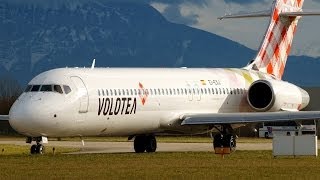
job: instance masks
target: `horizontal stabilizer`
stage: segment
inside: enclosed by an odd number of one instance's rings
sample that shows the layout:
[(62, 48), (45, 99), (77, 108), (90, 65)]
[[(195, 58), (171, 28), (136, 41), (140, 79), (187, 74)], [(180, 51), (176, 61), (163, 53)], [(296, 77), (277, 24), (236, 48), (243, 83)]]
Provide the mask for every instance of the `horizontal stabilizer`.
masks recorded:
[(217, 18), (220, 20), (226, 19), (241, 18), (249, 18), (264, 17), (270, 17), (271, 15), (271, 11), (260, 11), (260, 12), (244, 13), (235, 14), (231, 14), (219, 17)]
[(320, 111), (309, 111), (291, 112), (287, 112), (283, 111), (281, 112), (276, 112), (242, 113), (227, 113), (205, 114), (193, 114), (185, 115), (180, 118), (182, 121), (181, 125), (198, 125), (229, 124), (240, 124), (253, 123), (268, 122), (281, 121), (304, 120), (309, 120), (320, 119)]
[[(219, 17), (218, 18), (219, 20), (228, 19), (246, 18), (251, 18), (266, 17), (270, 17), (272, 13), (270, 12), (272, 11), (261, 11), (261, 12), (243, 13), (235, 14), (231, 14)], [(316, 16), (320, 15), (320, 12), (318, 11), (303, 11), (299, 12), (282, 12), (278, 15), (283, 16), (289, 17), (306, 16)]]
[(320, 12), (319, 11), (315, 12), (317, 11), (303, 11), (301, 12), (284, 12), (280, 13), (280, 16), (282, 16), (295, 17), (300, 16), (316, 16), (320, 15)]

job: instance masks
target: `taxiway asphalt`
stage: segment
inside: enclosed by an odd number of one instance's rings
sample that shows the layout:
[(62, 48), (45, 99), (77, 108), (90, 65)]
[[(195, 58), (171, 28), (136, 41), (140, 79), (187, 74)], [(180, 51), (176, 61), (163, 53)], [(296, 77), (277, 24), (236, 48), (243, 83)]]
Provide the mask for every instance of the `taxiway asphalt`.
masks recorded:
[[(134, 152), (133, 146), (133, 142), (85, 142), (83, 146), (81, 141), (49, 141), (49, 144), (45, 144), (43, 145), (57, 148), (62, 147), (77, 148), (81, 148), (81, 151), (69, 154), (77, 154), (100, 153), (127, 153)], [(158, 143), (157, 152), (188, 152), (213, 151), (212, 143)], [(272, 143), (237, 143), (237, 150), (272, 150)], [(0, 141), (0, 144), (25, 145), (29, 145), (22, 141)], [(49, 151), (49, 149), (46, 150)]]

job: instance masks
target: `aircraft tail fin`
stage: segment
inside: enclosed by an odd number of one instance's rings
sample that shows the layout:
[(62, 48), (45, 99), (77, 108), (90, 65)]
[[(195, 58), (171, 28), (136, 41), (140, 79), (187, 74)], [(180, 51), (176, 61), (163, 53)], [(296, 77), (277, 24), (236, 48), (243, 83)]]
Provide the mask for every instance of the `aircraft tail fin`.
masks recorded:
[(298, 22), (301, 16), (307, 16), (320, 15), (320, 12), (308, 11), (303, 11), (302, 8), (304, 0), (277, 0), (273, 2), (273, 7), (271, 11), (264, 11), (260, 12), (252, 13), (229, 15), (223, 16), (218, 19), (239, 18), (268, 17), (271, 17), (269, 26), (266, 32), (259, 50), (255, 59), (244, 69), (254, 69), (274, 76), (280, 79), (282, 78), (286, 64), (288, 56), (290, 52), (293, 40), (296, 30)]

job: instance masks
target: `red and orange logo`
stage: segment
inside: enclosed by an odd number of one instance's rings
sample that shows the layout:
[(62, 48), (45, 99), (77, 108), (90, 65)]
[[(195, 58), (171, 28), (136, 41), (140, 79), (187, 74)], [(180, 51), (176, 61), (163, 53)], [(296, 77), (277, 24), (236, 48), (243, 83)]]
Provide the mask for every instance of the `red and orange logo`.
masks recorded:
[(143, 106), (145, 104), (148, 97), (148, 91), (144, 88), (143, 84), (139, 82), (139, 89), (143, 92), (139, 94), (142, 104)]

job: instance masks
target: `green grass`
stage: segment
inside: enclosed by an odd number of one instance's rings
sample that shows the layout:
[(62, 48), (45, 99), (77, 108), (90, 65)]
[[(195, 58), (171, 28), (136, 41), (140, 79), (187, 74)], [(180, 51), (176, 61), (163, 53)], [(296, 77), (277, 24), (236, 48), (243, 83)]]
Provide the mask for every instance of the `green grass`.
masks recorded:
[[(23, 146), (11, 145), (4, 144), (0, 144), (0, 159), (6, 156), (18, 155), (21, 156), (29, 155), (30, 153), (30, 145)], [(61, 154), (63, 153), (67, 153), (79, 151), (81, 150), (77, 148), (75, 148), (56, 147), (55, 148), (55, 152), (54, 150), (55, 155)], [(53, 147), (49, 146), (47, 146), (46, 145), (45, 150), (46, 155), (53, 155)]]
[(49, 179), (96, 179), (192, 179), (217, 179), (221, 178), (226, 179), (278, 179), (282, 178), (299, 179), (319, 179), (320, 175), (319, 171), (320, 161), (318, 158), (310, 157), (296, 157), (298, 158), (289, 157), (273, 158), (271, 151), (238, 151), (222, 159), (221, 157), (210, 152), (186, 152), (142, 154), (129, 153), (115, 154), (95, 154), (67, 155), (63, 154), (49, 155), (40, 155), (30, 156), (32, 155), (19, 154), (0, 156), (0, 179), (17, 179), (34, 178), (38, 179), (42, 178)]

